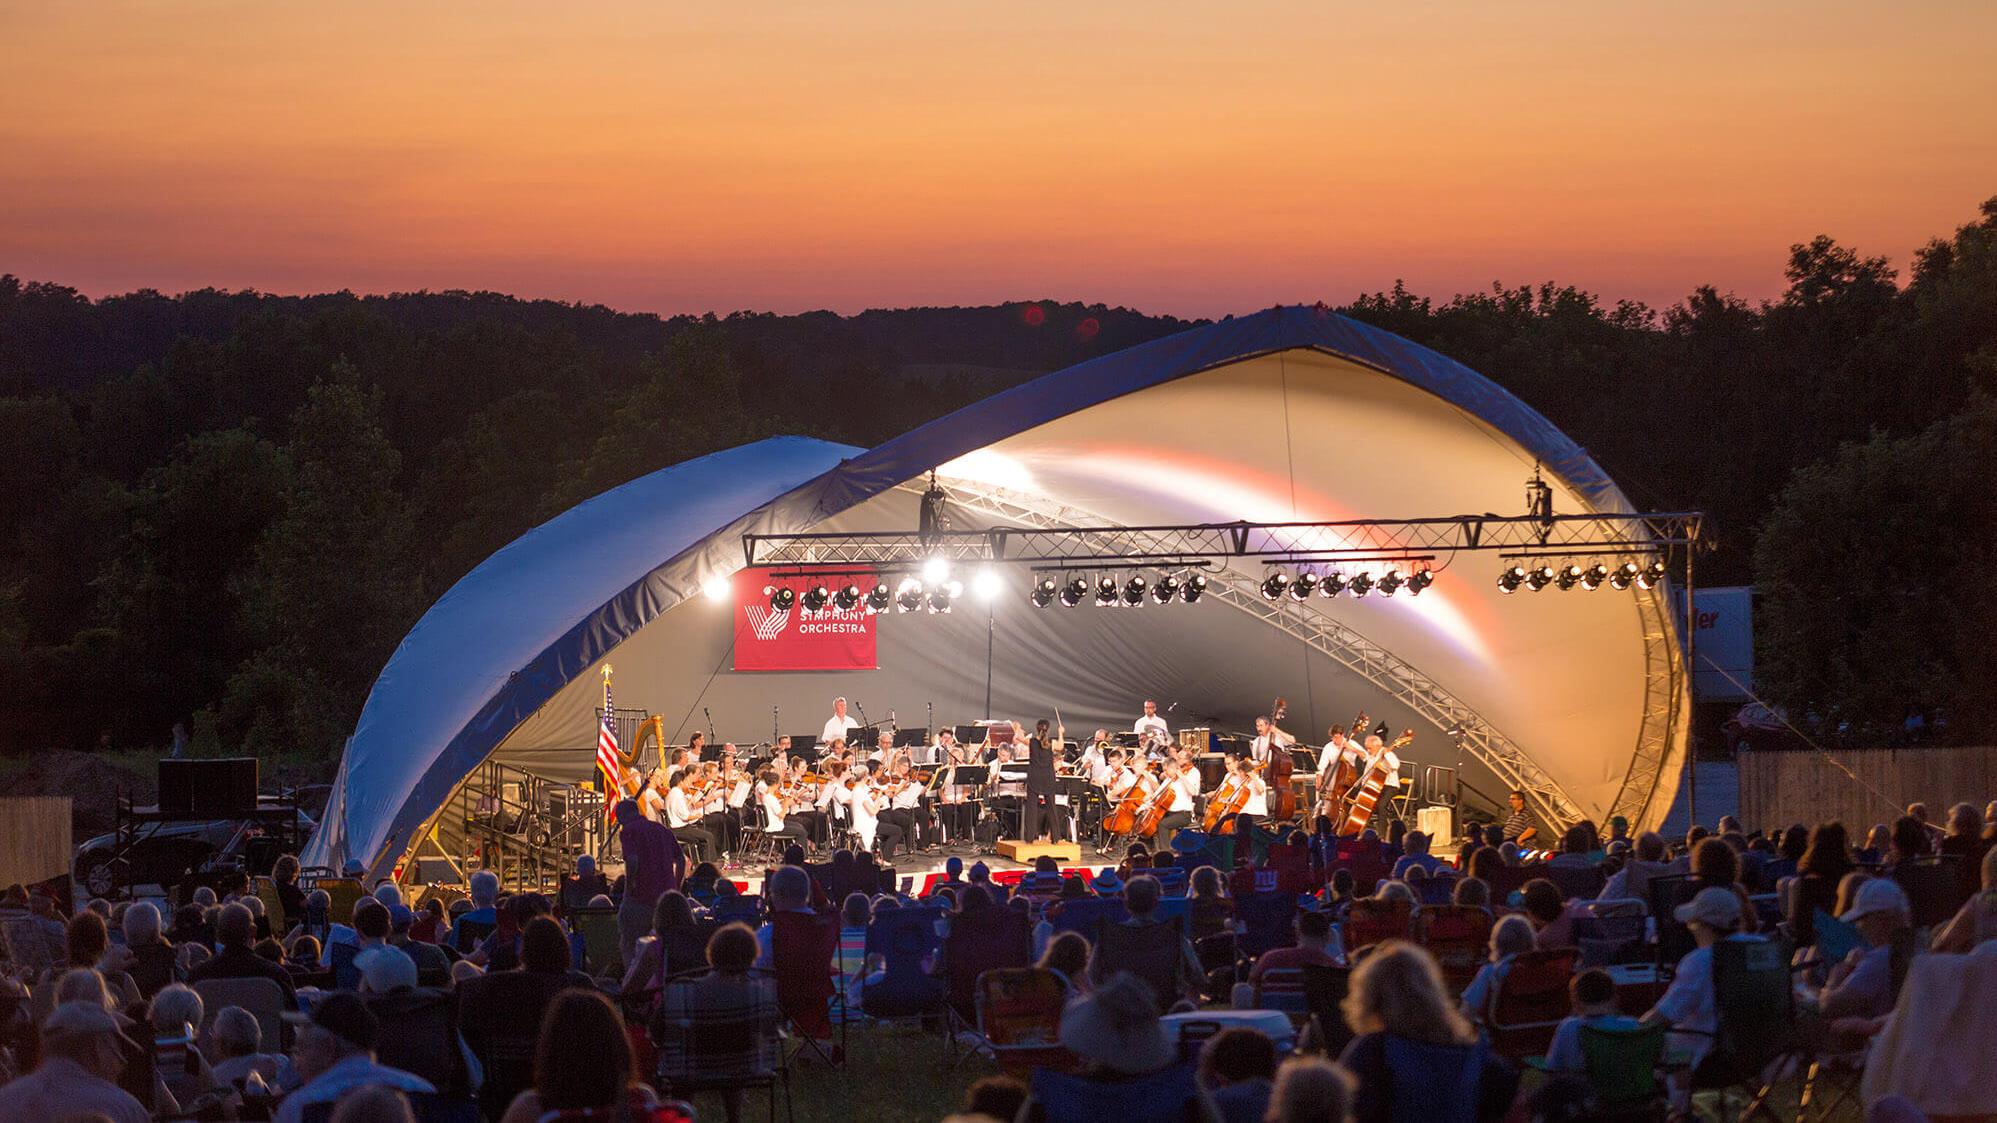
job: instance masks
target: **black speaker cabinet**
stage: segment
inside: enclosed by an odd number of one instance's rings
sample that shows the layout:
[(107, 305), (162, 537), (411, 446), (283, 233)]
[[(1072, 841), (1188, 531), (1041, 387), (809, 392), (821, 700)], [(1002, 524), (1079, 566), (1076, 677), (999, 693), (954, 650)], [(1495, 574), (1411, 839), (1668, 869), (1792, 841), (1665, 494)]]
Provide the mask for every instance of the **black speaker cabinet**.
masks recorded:
[(161, 759), (158, 763), (159, 806), (162, 812), (228, 818), (252, 814), (256, 810), (259, 774), (257, 757), (204, 759)]

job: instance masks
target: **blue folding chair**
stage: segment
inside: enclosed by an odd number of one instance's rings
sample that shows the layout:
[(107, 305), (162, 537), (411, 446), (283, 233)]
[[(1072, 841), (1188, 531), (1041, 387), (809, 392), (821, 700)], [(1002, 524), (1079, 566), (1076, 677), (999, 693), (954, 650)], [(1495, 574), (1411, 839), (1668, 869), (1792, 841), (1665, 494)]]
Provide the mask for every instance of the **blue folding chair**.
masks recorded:
[(1120, 921), (1128, 916), (1123, 902), (1117, 898), (1081, 898), (1059, 902), (1058, 908), (1050, 908), (1048, 919), (1055, 934), (1071, 931), (1080, 933), (1093, 939), (1098, 923), (1103, 920)]
[(711, 907), (711, 914), (715, 920), (722, 924), (741, 922), (753, 927), (759, 925), (762, 919), (762, 898), (758, 895), (743, 894), (729, 897), (716, 897)]
[(1273, 948), (1294, 945), (1295, 939), (1292, 923), (1297, 907), (1297, 894), (1273, 889), (1237, 897), (1235, 901), (1235, 916), (1245, 929), (1237, 936), (1237, 955), (1252, 959)]
[(1043, 1068), (1034, 1071), (1031, 1082), (1032, 1098), (1047, 1123), (1097, 1123), (1111, 1119), (1181, 1120), (1195, 1118), (1199, 1093), (1193, 1064), (1184, 1062), (1159, 1072), (1117, 1079), (1100, 1079)]

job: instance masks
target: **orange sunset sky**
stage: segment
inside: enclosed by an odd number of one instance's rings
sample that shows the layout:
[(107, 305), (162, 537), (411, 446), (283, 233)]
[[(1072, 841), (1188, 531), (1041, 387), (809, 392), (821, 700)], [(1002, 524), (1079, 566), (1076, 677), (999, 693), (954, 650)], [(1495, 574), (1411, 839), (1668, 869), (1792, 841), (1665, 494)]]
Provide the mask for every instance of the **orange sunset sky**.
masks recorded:
[(283, 292), (481, 288), (660, 312), (837, 309), (1054, 297), (1202, 316), (1320, 298), (1337, 303), (1400, 278), (1432, 295), (1547, 278), (1666, 305), (1704, 281), (1756, 298), (1779, 292), (1785, 247), (1821, 232), (1904, 265), (1913, 247), (1968, 220), (1997, 189), (1997, 3), (1329, 3), (663, 3), (103, 3), (0, 0), (0, 271), (105, 292), (214, 286)]

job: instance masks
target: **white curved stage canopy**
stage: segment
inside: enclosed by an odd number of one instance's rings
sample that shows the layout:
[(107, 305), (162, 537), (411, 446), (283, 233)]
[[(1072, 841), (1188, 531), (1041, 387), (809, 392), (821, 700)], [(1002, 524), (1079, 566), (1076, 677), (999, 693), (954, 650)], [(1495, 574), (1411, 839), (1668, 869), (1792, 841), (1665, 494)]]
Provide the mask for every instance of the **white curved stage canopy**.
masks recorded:
[[(348, 745), (325, 822), (306, 850), (307, 864), (337, 866), (353, 858), (384, 874), (435, 826), (452, 793), (488, 759), (562, 780), (592, 773), (604, 663), (614, 663), (616, 705), (664, 714), (669, 741), (711, 724), (721, 740), (750, 744), (821, 727), (835, 694), (905, 726), (1061, 715), (1074, 738), (1098, 726), (1128, 730), (1144, 698), (1157, 698), (1173, 724), (1244, 730), (1280, 694), (1292, 708), (1286, 727), (1312, 743), (1359, 711), (1418, 734), (1405, 758), (1455, 768), (1486, 806), (1520, 786), (1550, 822), (1626, 814), (1640, 830), (1663, 820), (1681, 771), (1688, 724), (1683, 656), (1665, 587), (1501, 593), (1498, 552), (1437, 552), (1433, 585), (1418, 597), (1263, 599), (1264, 558), (1215, 558), (1205, 599), (1139, 609), (1030, 605), (1026, 566), (994, 566), (1007, 586), (990, 608), (966, 596), (952, 613), (875, 616), (879, 670), (751, 673), (731, 670), (737, 607), (701, 596), (702, 586), (744, 568), (746, 535), (913, 533), (930, 470), (947, 493), (957, 529), (1307, 522), (1523, 513), (1524, 481), (1541, 471), (1561, 515), (1632, 514), (1622, 494), (1586, 453), (1525, 404), (1469, 368), (1398, 337), (1317, 308), (1279, 308), (1198, 328), (1047, 375), (941, 418), (869, 451), (799, 437), (776, 437), (657, 471), (585, 502), (499, 550), (450, 589), (406, 636), (375, 683)], [(1133, 554), (1153, 546), (1141, 531), (1103, 539), (1104, 549)]]

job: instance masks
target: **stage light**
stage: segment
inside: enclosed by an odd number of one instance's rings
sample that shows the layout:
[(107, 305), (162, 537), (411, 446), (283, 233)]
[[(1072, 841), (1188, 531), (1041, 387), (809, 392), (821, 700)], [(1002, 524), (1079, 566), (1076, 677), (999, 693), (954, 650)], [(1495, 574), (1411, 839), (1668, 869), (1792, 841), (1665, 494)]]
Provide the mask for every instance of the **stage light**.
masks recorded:
[(1341, 573), (1333, 572), (1324, 576), (1322, 583), (1322, 593), (1327, 598), (1334, 598), (1347, 589), (1347, 581)]
[(1187, 579), (1181, 591), (1181, 598), (1184, 603), (1191, 604), (1197, 601), (1205, 591), (1208, 583), (1207, 577), (1201, 574), (1194, 574)]
[(1133, 576), (1124, 586), (1122, 594), (1123, 603), (1127, 606), (1134, 607), (1141, 607), (1144, 603), (1149, 587), (1147, 582), (1141, 576)]
[(1167, 574), (1161, 576), (1152, 586), (1151, 593), (1154, 600), (1159, 604), (1169, 604), (1180, 593), (1181, 583), (1175, 576)]
[(1609, 577), (1609, 570), (1605, 564), (1597, 563), (1588, 568), (1581, 577), (1581, 584), (1584, 590), (1594, 591), (1607, 581)]
[(1097, 582), (1095, 598), (1097, 605), (1107, 607), (1119, 604), (1120, 592), (1118, 584), (1115, 578), (1110, 576), (1103, 576)]
[(1525, 582), (1527, 575), (1525, 570), (1522, 566), (1513, 565), (1505, 569), (1498, 575), (1497, 584), (1503, 594), (1513, 594)]
[(979, 599), (988, 602), (994, 600), (1003, 592), (1004, 582), (1000, 575), (993, 569), (986, 567), (980, 569), (973, 578), (972, 590)]
[(1407, 578), (1407, 588), (1410, 596), (1417, 596), (1434, 582), (1433, 572), (1425, 568), (1417, 570)]
[(922, 607), (924, 596), (924, 588), (922, 582), (912, 577), (903, 579), (898, 586), (895, 599), (897, 610), (902, 613), (916, 612)]
[(724, 602), (730, 599), (733, 589), (733, 585), (731, 579), (727, 577), (712, 577), (703, 583), (701, 589), (702, 593), (708, 600), (716, 602)]
[(887, 611), (892, 603), (892, 594), (887, 584), (883, 582), (877, 582), (869, 592), (866, 599), (866, 609), (869, 614), (877, 614)]
[(1378, 591), (1384, 596), (1392, 597), (1405, 583), (1405, 579), (1397, 569), (1390, 569), (1378, 579)]
[(811, 586), (803, 595), (802, 602), (805, 611), (815, 613), (821, 611), (829, 601), (831, 595), (829, 591), (823, 584)]
[(1064, 607), (1072, 608), (1078, 606), (1087, 596), (1087, 582), (1082, 578), (1078, 576), (1069, 580), (1063, 588), (1060, 596), (1060, 600)]
[(1639, 569), (1634, 563), (1625, 562), (1619, 565), (1610, 574), (1609, 583), (1612, 588), (1619, 591), (1626, 590), (1637, 580)]
[(1659, 560), (1648, 563), (1637, 576), (1637, 583), (1640, 588), (1647, 590), (1654, 588), (1664, 580), (1666, 572), (1666, 567), (1664, 561)]
[(1559, 590), (1564, 591), (1570, 590), (1581, 581), (1584, 573), (1583, 568), (1576, 564), (1569, 563), (1559, 568), (1555, 578), (1555, 585)]
[(1348, 582), (1348, 588), (1350, 595), (1356, 598), (1363, 598), (1367, 596), (1374, 586), (1374, 579), (1368, 571), (1361, 571), (1350, 578)]
[(940, 555), (935, 555), (927, 559), (923, 564), (921, 572), (922, 580), (929, 585), (938, 585), (949, 579), (951, 568), (949, 561)]
[(796, 592), (789, 587), (765, 586), (764, 593), (769, 600), (771, 608), (779, 612), (788, 611), (796, 602)]
[(1554, 581), (1556, 574), (1554, 568), (1550, 565), (1543, 564), (1527, 572), (1526, 584), (1534, 592), (1540, 591)]
[(951, 612), (953, 602), (962, 595), (962, 584), (955, 581), (947, 581), (929, 591), (928, 608), (931, 613), (940, 614), (947, 614)]
[(1320, 580), (1316, 573), (1304, 572), (1298, 574), (1288, 591), (1290, 596), (1297, 601), (1306, 601), (1315, 592)]
[(1029, 595), (1031, 603), (1038, 608), (1045, 608), (1051, 605), (1056, 598), (1057, 592), (1057, 584), (1052, 578), (1042, 576), (1035, 581)]
[(1273, 601), (1282, 597), (1292, 582), (1289, 575), (1281, 571), (1276, 571), (1268, 576), (1261, 585), (1261, 593), (1265, 598)]
[(838, 610), (844, 612), (852, 611), (858, 607), (862, 595), (861, 591), (857, 585), (849, 583), (841, 587), (834, 596), (833, 603)]

